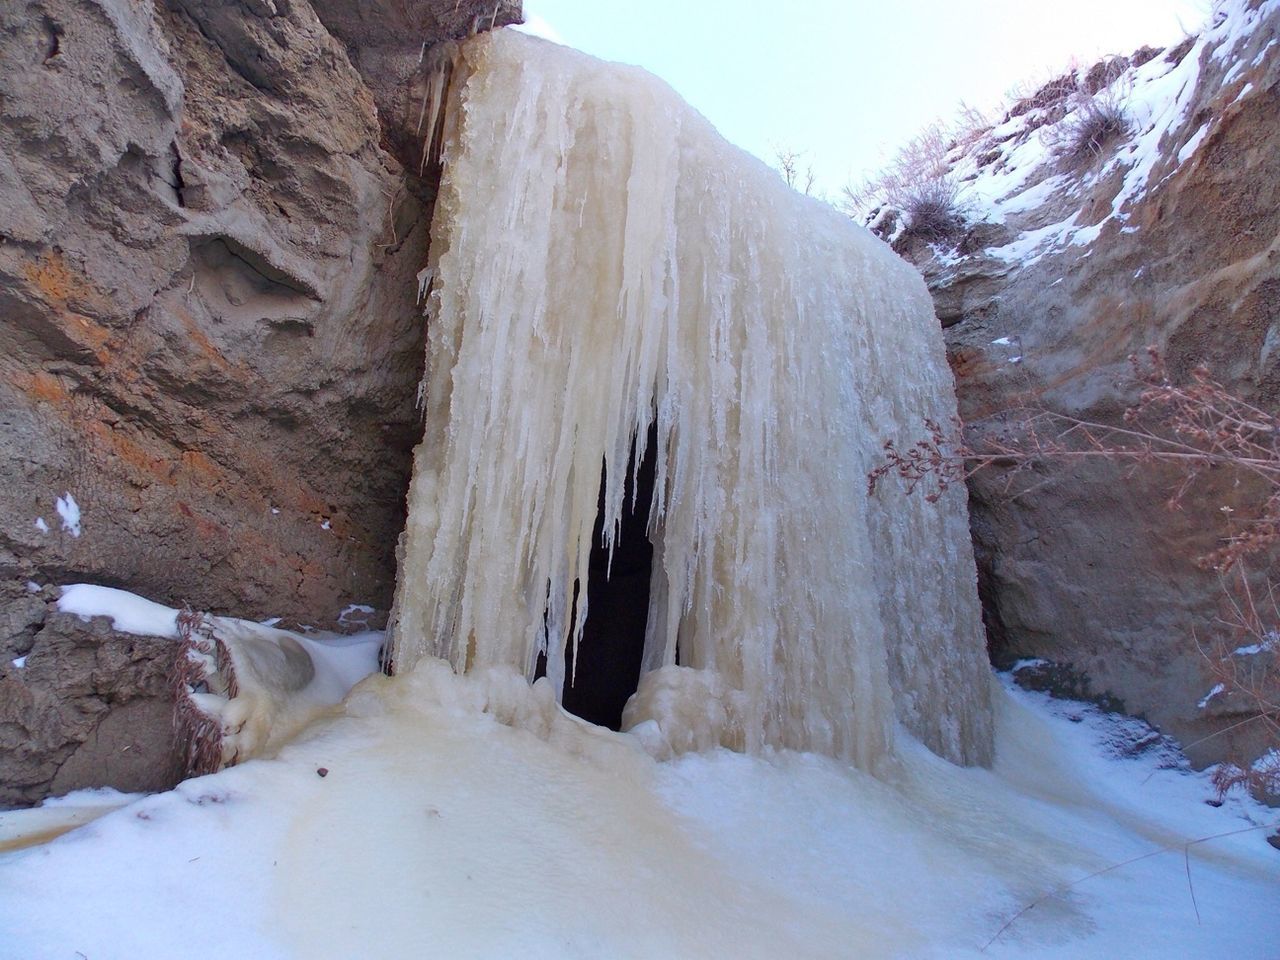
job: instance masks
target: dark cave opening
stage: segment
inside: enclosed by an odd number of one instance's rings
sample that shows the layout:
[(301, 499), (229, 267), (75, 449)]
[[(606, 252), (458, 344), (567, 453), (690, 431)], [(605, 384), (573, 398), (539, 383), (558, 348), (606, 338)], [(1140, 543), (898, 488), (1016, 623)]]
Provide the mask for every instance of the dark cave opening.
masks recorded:
[[(603, 544), (605, 471), (602, 466), (599, 501), (592, 540), (587, 589), (587, 616), (574, 667), (572, 649), (566, 649), (565, 678), (561, 704), (569, 711), (587, 721), (616, 730), (620, 729), (623, 709), (628, 698), (636, 691), (640, 676), (648, 612), (651, 574), (654, 550), (647, 534), (656, 473), (657, 433), (655, 423), (649, 432), (645, 455), (636, 471), (636, 446), (634, 437), (625, 480), (624, 504), (610, 565), (609, 549)], [(538, 675), (545, 673), (545, 664), (539, 661)]]

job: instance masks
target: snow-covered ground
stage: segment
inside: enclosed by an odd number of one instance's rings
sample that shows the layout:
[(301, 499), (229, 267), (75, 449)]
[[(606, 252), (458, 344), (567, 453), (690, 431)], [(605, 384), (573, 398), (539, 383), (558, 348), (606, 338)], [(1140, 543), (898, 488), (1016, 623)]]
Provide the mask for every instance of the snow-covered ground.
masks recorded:
[[(136, 800), (51, 842), (0, 856), (0, 958), (53, 958), (520, 957), (826, 957), (1266, 958), (1280, 941), (1280, 856), (1259, 828), (1280, 816), (1238, 797), (1215, 809), (1207, 778), (1168, 766), (1168, 753), (1147, 751), (1125, 760), (1115, 755), (1116, 728), (1097, 711), (1002, 685), (997, 692), (998, 758), (994, 771), (952, 767), (901, 735), (898, 758), (870, 775), (824, 757), (783, 751), (754, 758), (721, 750), (654, 762), (632, 737), (586, 726), (555, 708), (549, 687), (500, 672), (457, 678), (440, 661), (426, 661), (407, 678), (371, 677), (351, 693), (344, 716), (317, 724), (273, 759), (258, 760)], [(56, 810), (0, 815), (0, 830), (15, 818), (56, 815)]]

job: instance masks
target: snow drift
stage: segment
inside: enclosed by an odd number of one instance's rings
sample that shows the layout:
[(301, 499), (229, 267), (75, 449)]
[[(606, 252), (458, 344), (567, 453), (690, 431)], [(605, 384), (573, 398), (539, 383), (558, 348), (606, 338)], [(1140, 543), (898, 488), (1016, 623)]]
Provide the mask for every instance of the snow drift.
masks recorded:
[[(560, 711), (545, 681), (530, 687), (516, 671), (498, 667), (461, 676), (430, 658), (405, 678), (371, 677), (354, 690), (341, 717), (319, 722), (271, 761), (257, 760), (142, 798), (46, 845), (0, 855), (0, 958), (87, 956), (96, 960), (405, 958), (682, 958), (932, 960), (984, 957), (1089, 960), (1104, 957), (1199, 960), (1269, 956), (1279, 932), (1274, 854), (1243, 814), (1268, 823), (1238, 800), (1216, 810), (1199, 801), (1212, 794), (1207, 779), (1157, 767), (1152, 757), (1110, 761), (1099, 758), (1089, 725), (1050, 715), (1034, 694), (997, 692), (999, 754), (993, 771), (947, 764), (905, 736), (876, 777), (819, 755), (780, 751), (750, 757), (720, 749), (655, 763), (629, 736), (589, 725)], [(44, 815), (63, 825), (77, 811), (54, 808)], [(13, 815), (31, 831), (38, 810)], [(1219, 834), (1212, 843), (1182, 846), (1196, 837)]]
[(868, 497), (865, 478), (887, 437), (909, 445), (927, 416), (945, 423), (954, 412), (952, 383), (929, 297), (919, 276), (878, 241), (826, 206), (794, 193), (766, 166), (729, 145), (662, 82), (638, 69), (603, 63), (562, 47), (504, 30), (473, 39), (463, 48), (444, 122), (443, 175), (425, 284), (429, 289), (424, 441), (417, 451), (392, 633), (395, 665), (402, 673), (429, 655), (447, 659), (458, 672), (503, 665), (533, 678), (542, 658), (553, 689), (561, 690), (587, 615), (585, 586), (603, 464), (605, 538), (618, 530), (633, 442), (638, 463), (656, 426), (657, 474), (648, 531), (655, 548), (642, 684), (627, 720), (656, 723), (660, 739), (691, 739), (674, 726), (710, 716), (712, 728), (692, 738), (756, 750), (766, 744), (819, 751), (867, 766), (890, 749), (895, 714), (933, 750), (960, 763), (988, 763), (992, 755), (988, 681), (962, 490), (935, 504), (887, 490)]

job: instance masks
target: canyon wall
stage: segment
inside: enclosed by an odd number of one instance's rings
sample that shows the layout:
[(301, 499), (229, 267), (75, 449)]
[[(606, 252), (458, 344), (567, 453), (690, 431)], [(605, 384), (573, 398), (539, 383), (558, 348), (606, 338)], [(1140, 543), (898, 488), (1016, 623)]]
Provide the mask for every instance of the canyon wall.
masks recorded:
[[(69, 641), (75, 625), (46, 622), (50, 584), (86, 581), (122, 587), (176, 605), (332, 628), (351, 604), (383, 611), (389, 605), (412, 446), (421, 431), (414, 403), (424, 353), (415, 275), (425, 261), (433, 183), (420, 175), (415, 125), (431, 46), (519, 17), (518, 5), (437, 0), (413, 5), (294, 0), (31, 0), (0, 11), (0, 462), (0, 805), (102, 780), (98, 775), (58, 778), (63, 765), (108, 722), (129, 742), (121, 712), (131, 703), (164, 701), (145, 664), (102, 685), (74, 665), (67, 646), (128, 647), (132, 641), (96, 627)], [(132, 749), (167, 757), (164, 730), (150, 722)], [(118, 736), (77, 768), (110, 770)]]
[[(954, 142), (946, 161), (969, 225), (949, 243), (887, 232), (900, 218), (880, 210), (882, 230), (924, 272), (946, 332), (960, 403), (973, 443), (1011, 429), (1028, 412), (1042, 411), (1118, 427), (1141, 393), (1128, 358), (1158, 347), (1174, 383), (1187, 383), (1202, 364), (1232, 392), (1274, 414), (1280, 410), (1280, 28), (1278, 4), (1235, 1), (1222, 4), (1205, 30), (1166, 50), (1146, 49), (1061, 76), (1016, 102), (1000, 122)], [(1228, 468), (1208, 470), (1173, 511), (1166, 506), (1185, 473), (1166, 464), (1047, 457), (1017, 475), (999, 467), (980, 471), (970, 482), (972, 521), (993, 660), (1005, 667), (1022, 658), (1046, 659), (1026, 676), (1068, 694), (1096, 698), (1147, 719), (1183, 740), (1195, 762), (1254, 757), (1267, 746), (1256, 698), (1210, 695), (1224, 669), (1274, 685), (1276, 649), (1215, 662), (1216, 647), (1252, 646), (1218, 622), (1229, 611), (1230, 591), (1195, 559), (1222, 545), (1227, 507), (1238, 522), (1257, 515), (1266, 490)], [(1126, 127), (1083, 153), (1074, 152), (1086, 113), (1099, 108), (1117, 109)], [(1263, 554), (1254, 561), (1259, 586), (1273, 559)]]

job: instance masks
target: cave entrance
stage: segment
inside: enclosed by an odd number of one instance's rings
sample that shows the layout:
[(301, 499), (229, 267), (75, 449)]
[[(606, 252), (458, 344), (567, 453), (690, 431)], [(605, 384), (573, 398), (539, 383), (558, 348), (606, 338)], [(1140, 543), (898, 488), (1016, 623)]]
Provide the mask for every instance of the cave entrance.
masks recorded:
[[(561, 702), (566, 710), (590, 722), (618, 731), (626, 701), (636, 691), (640, 677), (648, 613), (654, 548), (647, 534), (656, 475), (657, 431), (655, 423), (649, 431), (645, 455), (636, 471), (636, 445), (634, 437), (625, 479), (624, 503), (612, 558), (603, 542), (604, 522), (605, 472), (603, 466), (596, 521), (593, 529), (587, 588), (587, 616), (578, 650), (575, 671), (571, 646), (566, 645), (565, 680)], [(544, 673), (544, 664), (540, 663), (538, 673)], [(575, 604), (579, 587), (575, 584)]]

